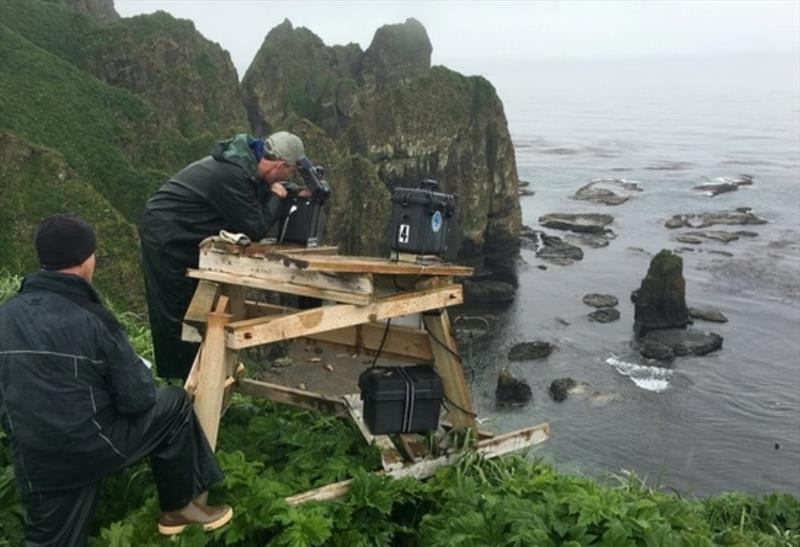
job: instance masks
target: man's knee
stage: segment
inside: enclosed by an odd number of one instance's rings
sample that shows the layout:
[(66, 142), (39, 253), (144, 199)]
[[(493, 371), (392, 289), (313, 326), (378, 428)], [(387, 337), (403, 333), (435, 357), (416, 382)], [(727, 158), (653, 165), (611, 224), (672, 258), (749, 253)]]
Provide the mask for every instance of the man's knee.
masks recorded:
[(192, 405), (191, 400), (188, 394), (182, 387), (172, 386), (166, 386), (158, 389), (156, 397), (156, 406), (160, 407), (160, 411), (165, 414), (177, 414), (183, 416), (188, 416), (192, 410)]

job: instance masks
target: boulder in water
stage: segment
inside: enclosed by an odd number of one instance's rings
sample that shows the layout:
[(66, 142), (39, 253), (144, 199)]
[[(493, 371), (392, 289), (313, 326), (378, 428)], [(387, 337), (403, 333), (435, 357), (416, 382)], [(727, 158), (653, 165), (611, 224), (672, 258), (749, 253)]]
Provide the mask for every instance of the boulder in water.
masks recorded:
[(718, 178), (713, 182), (700, 184), (692, 188), (694, 190), (706, 193), (712, 197), (724, 193), (738, 190), (739, 186), (748, 185), (753, 185), (753, 177), (749, 175), (740, 175), (739, 177), (735, 178), (722, 177)]
[(508, 369), (502, 369), (498, 376), (496, 391), (496, 401), (498, 405), (522, 406), (531, 400), (532, 396), (532, 391), (529, 385), (525, 381), (514, 378)]
[(690, 318), (698, 319), (711, 322), (724, 323), (728, 321), (727, 317), (719, 311), (714, 310), (702, 309), (694, 307), (689, 307), (688, 310)]
[(649, 349), (667, 347), (674, 356), (686, 356), (691, 355), (700, 356), (708, 354), (721, 348), (723, 343), (723, 337), (715, 333), (680, 329), (660, 329), (649, 332), (639, 340), (639, 350), (642, 355), (649, 358), (658, 358), (653, 354), (647, 355), (641, 350), (645, 348)]
[(703, 228), (714, 225), (752, 225), (765, 224), (767, 221), (753, 214), (749, 208), (740, 208), (734, 211), (722, 212), (707, 212), (699, 214), (676, 214), (665, 222), (665, 227), (672, 229), (684, 227), (699, 228)]
[(511, 348), (508, 354), (509, 361), (515, 361), (541, 359), (550, 355), (555, 348), (555, 346), (545, 341), (534, 341), (517, 344)]
[(583, 258), (583, 251), (578, 247), (570, 244), (555, 236), (548, 235), (543, 232), (538, 232), (539, 240), (540, 243), (536, 252), (536, 256), (542, 259), (558, 265), (568, 265)]
[(555, 401), (560, 402), (564, 401), (567, 397), (569, 390), (573, 388), (577, 385), (576, 381), (568, 377), (554, 380), (549, 387), (549, 396)]
[(582, 200), (609, 205), (619, 205), (626, 202), (638, 192), (641, 191), (637, 183), (620, 179), (595, 179), (575, 192), (574, 199)]
[(685, 299), (685, 280), (682, 274), (683, 261), (681, 257), (667, 250), (662, 250), (652, 259), (647, 273), (638, 291), (635, 304), (635, 319), (634, 330), (637, 335), (642, 335), (654, 329), (685, 328), (689, 321), (688, 310)]
[(505, 282), (493, 280), (486, 280), (484, 281), (465, 281), (463, 285), (465, 301), (471, 304), (477, 303), (482, 304), (506, 304), (512, 302), (516, 294), (515, 288), (510, 284)]
[(609, 323), (618, 320), (620, 317), (620, 312), (615, 308), (600, 308), (588, 314), (587, 316), (590, 320), (601, 323)]
[(618, 303), (618, 299), (615, 295), (610, 295), (594, 293), (584, 295), (582, 301), (587, 305), (597, 308), (615, 307)]
[(550, 213), (540, 217), (539, 222), (541, 226), (548, 228), (563, 230), (567, 230), (578, 233), (604, 234), (610, 230), (606, 227), (614, 221), (613, 216), (604, 214), (579, 214), (557, 213)]

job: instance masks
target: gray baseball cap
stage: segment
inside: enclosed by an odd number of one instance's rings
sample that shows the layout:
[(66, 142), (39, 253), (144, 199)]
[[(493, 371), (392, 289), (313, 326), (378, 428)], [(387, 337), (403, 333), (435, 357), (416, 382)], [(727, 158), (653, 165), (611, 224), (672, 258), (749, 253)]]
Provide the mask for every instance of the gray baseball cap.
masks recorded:
[(281, 131), (272, 134), (264, 140), (264, 155), (272, 159), (282, 160), (291, 163), (296, 163), (305, 157), (303, 142), (298, 136), (286, 131)]

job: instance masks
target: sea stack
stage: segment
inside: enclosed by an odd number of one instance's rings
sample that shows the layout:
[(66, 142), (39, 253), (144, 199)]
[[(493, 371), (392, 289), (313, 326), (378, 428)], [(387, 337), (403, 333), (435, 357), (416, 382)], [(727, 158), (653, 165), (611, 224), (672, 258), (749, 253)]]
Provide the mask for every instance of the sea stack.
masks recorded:
[(674, 328), (685, 328), (690, 322), (688, 309), (685, 297), (685, 280), (682, 274), (683, 261), (681, 257), (667, 250), (661, 250), (651, 261), (648, 271), (637, 293), (635, 305), (635, 316), (634, 331), (637, 336), (642, 336), (652, 330)]

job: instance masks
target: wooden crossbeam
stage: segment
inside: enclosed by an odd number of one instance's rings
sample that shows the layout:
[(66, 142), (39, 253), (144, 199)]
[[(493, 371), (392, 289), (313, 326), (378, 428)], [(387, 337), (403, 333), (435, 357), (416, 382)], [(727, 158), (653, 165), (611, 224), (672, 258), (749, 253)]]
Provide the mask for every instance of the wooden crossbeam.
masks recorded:
[(324, 289), (273, 280), (266, 277), (255, 277), (229, 273), (190, 269), (186, 271), (188, 277), (223, 283), (304, 296), (314, 297), (319, 299), (363, 305), (368, 304), (372, 299), (372, 293), (354, 292), (343, 290)]
[(321, 255), (338, 254), (338, 246), (326, 246), (308, 247), (297, 244), (255, 243), (248, 245), (240, 245), (231, 243), (217, 236), (212, 236), (202, 241), (199, 246), (200, 250), (210, 249), (212, 248), (222, 250), (231, 255), (258, 256), (262, 257), (266, 254), (276, 252), (288, 252), (294, 254), (317, 254)]
[(455, 305), (463, 302), (463, 294), (461, 285), (452, 284), (429, 289), (402, 293), (377, 300), (367, 305), (358, 306), (347, 304), (320, 307), (285, 316), (269, 317), (233, 322), (226, 327), (226, 345), (232, 349), (241, 349), (278, 341), (307, 336), (314, 334), (369, 322)]
[[(491, 439), (479, 441), (474, 445), (473, 450), (486, 458), (490, 459), (539, 444), (547, 440), (550, 434), (549, 424), (546, 423), (497, 436)], [(422, 479), (432, 476), (437, 469), (443, 466), (455, 463), (461, 455), (461, 452), (453, 452), (434, 459), (424, 459), (384, 473), (395, 478), (412, 477)], [(285, 502), (291, 506), (297, 505), (310, 501), (326, 501), (338, 498), (346, 494), (350, 490), (353, 480), (349, 479), (285, 498)]]
[(322, 412), (333, 415), (342, 415), (347, 413), (347, 406), (342, 399), (329, 397), (316, 393), (271, 383), (244, 378), (237, 382), (237, 391), (243, 394), (259, 398), (263, 398), (298, 407)]
[[(334, 351), (343, 351), (349, 354), (356, 352), (369, 356), (375, 355), (380, 347), (386, 327), (385, 323), (370, 322), (325, 332), (316, 333), (289, 340), (289, 342), (304, 343), (313, 343), (330, 348)], [(430, 363), (434, 360), (427, 331), (410, 327), (391, 325), (380, 353), (381, 357), (388, 360), (411, 361), (418, 363)], [(302, 311), (296, 308), (247, 300), (245, 304), (247, 318), (256, 318), (270, 316), (288, 315)], [(193, 326), (184, 322), (182, 340), (192, 342), (202, 342), (201, 331), (204, 327), (204, 323)]]

